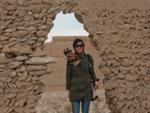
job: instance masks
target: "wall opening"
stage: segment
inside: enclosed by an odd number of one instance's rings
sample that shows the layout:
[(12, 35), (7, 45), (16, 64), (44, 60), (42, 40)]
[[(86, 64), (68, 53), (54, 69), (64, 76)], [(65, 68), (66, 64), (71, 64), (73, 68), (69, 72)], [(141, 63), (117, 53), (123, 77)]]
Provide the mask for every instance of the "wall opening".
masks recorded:
[(74, 12), (70, 13), (68, 13), (64, 14), (62, 10), (61, 12), (59, 12), (56, 16), (54, 22), (53, 20), (53, 25), (54, 25), (50, 31), (47, 36), (49, 38), (44, 42), (47, 43), (48, 43), (52, 41), (53, 36), (89, 36), (89, 33), (84, 29), (84, 25), (77, 20), (75, 16), (75, 13)]

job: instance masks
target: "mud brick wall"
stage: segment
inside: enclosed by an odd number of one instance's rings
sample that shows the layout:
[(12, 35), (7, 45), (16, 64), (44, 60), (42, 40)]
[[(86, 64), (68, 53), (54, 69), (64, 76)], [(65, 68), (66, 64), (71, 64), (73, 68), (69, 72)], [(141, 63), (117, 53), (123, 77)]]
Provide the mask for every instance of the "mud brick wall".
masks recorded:
[(127, 1), (119, 0), (76, 0), (78, 1), (72, 0), (0, 0), (0, 113), (36, 113), (35, 107), (45, 85), (40, 81), (39, 77), (47, 73), (47, 64), (56, 61), (55, 59), (48, 56), (43, 53), (43, 44), (50, 29), (53, 25), (53, 21), (57, 13), (62, 10), (65, 12), (70, 12), (74, 11), (78, 20), (83, 23), (85, 28), (90, 34), (92, 38), (92, 42), (96, 47), (99, 53), (101, 59), (99, 67), (101, 72), (105, 75), (105, 79), (103, 80), (106, 93), (107, 102), (113, 113), (150, 113), (150, 107), (150, 67), (149, 59), (150, 51), (150, 10), (149, 8), (150, 4), (149, 0), (125, 0)]
[[(101, 39), (98, 40), (98, 47), (100, 51), (101, 61), (101, 63), (99, 67), (105, 77), (104, 82), (106, 92), (106, 96), (108, 100), (108, 105), (109, 103), (110, 107), (114, 113), (149, 113), (150, 111), (150, 95), (149, 97), (150, 90), (148, 90), (150, 87), (150, 65), (149, 61), (150, 49), (150, 24), (149, 17), (150, 19), (150, 14), (149, 10), (144, 10), (132, 9), (122, 13), (124, 14), (117, 13), (115, 17), (119, 18), (112, 25), (114, 30), (108, 35), (104, 33), (99, 36)], [(111, 14), (114, 15), (116, 14)]]
[(42, 46), (49, 31), (52, 26), (52, 17), (54, 17), (54, 10), (56, 14), (58, 9), (57, 5), (47, 2), (49, 1), (26, 0), (1, 0), (0, 3), (0, 61), (0, 113), (36, 113), (36, 110), (34, 109), (36, 106), (44, 87), (44, 84), (38, 78), (43, 75), (50, 72), (47, 71), (47, 64), (55, 61), (55, 59), (45, 55), (46, 54), (42, 51), (43, 47)]
[(107, 103), (112, 111), (114, 113), (150, 113), (150, 95), (149, 97), (150, 89), (149, 91), (150, 85), (150, 65), (149, 61), (150, 49), (150, 7), (149, 9), (150, 2), (146, 0), (142, 1), (136, 0), (131, 1), (127, 0), (126, 1), (116, 0), (115, 1), (111, 0), (94, 0), (89, 5), (86, 1), (80, 2), (80, 6), (81, 7), (80, 11), (76, 11), (82, 18), (77, 18), (85, 24), (85, 27), (91, 34), (93, 44), (94, 44), (99, 52), (100, 60), (99, 68), (105, 77), (103, 81), (106, 94)]

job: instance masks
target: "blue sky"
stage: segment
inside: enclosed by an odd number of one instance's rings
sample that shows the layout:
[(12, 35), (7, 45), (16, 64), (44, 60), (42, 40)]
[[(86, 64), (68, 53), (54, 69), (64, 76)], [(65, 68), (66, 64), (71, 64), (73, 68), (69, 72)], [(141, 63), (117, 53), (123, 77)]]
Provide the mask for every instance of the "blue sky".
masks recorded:
[(67, 14), (69, 13), (65, 14), (64, 14), (61, 12), (57, 14), (55, 20), (53, 22), (54, 26), (53, 27), (50, 31), (48, 35), (48, 39), (45, 42), (47, 43), (52, 41), (52, 37), (55, 36), (88, 36), (89, 34), (88, 32), (84, 30), (83, 25), (84, 24), (79, 23), (75, 17), (75, 14), (73, 13)]

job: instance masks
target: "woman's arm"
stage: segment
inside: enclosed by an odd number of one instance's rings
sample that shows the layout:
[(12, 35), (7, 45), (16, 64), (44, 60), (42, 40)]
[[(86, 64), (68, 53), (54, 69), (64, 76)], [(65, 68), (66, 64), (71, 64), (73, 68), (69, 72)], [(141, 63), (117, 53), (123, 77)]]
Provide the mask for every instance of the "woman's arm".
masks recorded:
[(69, 90), (70, 86), (71, 74), (71, 66), (69, 62), (67, 60), (66, 69), (66, 89)]

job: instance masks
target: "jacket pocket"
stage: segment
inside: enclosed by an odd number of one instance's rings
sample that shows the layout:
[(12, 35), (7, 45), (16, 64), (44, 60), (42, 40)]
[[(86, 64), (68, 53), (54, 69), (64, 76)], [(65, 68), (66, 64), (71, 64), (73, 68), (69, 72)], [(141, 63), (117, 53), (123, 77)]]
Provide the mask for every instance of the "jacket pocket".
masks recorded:
[(86, 82), (85, 78), (82, 77), (78, 77), (71, 80), (71, 89), (77, 91), (82, 91), (86, 89)]

